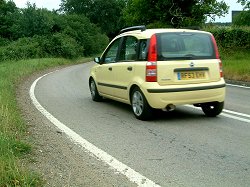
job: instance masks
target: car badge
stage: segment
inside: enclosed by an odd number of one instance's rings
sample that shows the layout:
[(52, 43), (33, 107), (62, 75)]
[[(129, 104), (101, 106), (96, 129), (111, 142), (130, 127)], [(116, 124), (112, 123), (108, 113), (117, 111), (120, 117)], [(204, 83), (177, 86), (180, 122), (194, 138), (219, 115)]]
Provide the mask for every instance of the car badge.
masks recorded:
[(192, 62), (189, 64), (191, 68), (194, 67), (195, 63), (194, 65), (194, 62)]

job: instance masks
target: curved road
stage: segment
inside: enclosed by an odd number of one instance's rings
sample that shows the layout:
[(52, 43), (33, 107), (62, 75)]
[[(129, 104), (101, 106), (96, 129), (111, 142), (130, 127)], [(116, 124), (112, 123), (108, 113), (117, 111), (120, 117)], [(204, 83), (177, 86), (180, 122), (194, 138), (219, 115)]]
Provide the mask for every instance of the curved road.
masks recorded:
[(202, 111), (188, 106), (177, 107), (175, 111), (168, 113), (160, 112), (155, 120), (149, 122), (139, 121), (134, 117), (129, 105), (107, 100), (98, 103), (92, 101), (90, 95), (88, 87), (88, 80), (89, 70), (93, 63), (87, 63), (66, 68), (48, 75), (39, 80), (36, 85), (34, 94), (39, 103), (51, 114), (62, 123), (82, 137), (121, 162), (161, 186), (246, 186), (250, 186), (250, 89), (237, 87), (227, 86), (227, 92), (225, 110), (221, 115), (215, 118), (208, 118), (203, 115)]

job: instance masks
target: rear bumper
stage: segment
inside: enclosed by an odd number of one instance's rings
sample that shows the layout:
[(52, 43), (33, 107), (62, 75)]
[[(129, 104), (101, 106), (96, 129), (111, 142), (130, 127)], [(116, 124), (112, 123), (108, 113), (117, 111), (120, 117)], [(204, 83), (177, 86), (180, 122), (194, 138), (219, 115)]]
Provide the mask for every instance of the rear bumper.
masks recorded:
[(157, 85), (152, 86), (152, 82), (147, 88), (147, 83), (143, 86), (144, 90), (142, 90), (150, 106), (154, 108), (162, 109), (166, 107), (167, 105), (172, 104), (176, 105), (191, 104), (196, 104), (210, 102), (216, 102), (214, 101), (223, 102), (225, 99), (225, 83), (224, 79), (221, 79), (221, 81), (210, 83), (196, 84), (182, 85), (160, 86), (156, 83)]

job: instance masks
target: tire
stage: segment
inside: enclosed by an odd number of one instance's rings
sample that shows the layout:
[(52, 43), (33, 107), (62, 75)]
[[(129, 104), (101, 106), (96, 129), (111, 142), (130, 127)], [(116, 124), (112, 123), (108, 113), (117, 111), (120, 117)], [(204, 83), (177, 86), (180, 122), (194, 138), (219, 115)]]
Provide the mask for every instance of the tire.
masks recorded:
[(137, 87), (133, 89), (131, 96), (131, 102), (132, 110), (136, 118), (140, 120), (148, 120), (152, 119), (153, 115), (153, 110), (149, 105), (144, 95), (141, 90)]
[(89, 87), (92, 99), (92, 100), (97, 102), (102, 101), (102, 97), (100, 96), (98, 91), (97, 88), (95, 81), (91, 78), (89, 82)]
[(224, 106), (224, 102), (215, 102), (211, 103), (206, 103), (201, 105), (202, 110), (205, 114), (206, 116), (210, 117), (214, 117), (218, 115), (222, 112)]

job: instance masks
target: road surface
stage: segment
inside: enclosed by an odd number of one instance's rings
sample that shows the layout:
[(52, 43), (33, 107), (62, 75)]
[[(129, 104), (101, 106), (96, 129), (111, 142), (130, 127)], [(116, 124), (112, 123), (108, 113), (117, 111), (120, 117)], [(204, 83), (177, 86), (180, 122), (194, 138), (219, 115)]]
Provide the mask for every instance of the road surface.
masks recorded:
[[(89, 70), (93, 63), (84, 64), (73, 66), (54, 72), (39, 79), (33, 86), (34, 96), (39, 105), (50, 115), (64, 125), (81, 138), (100, 150), (107, 154), (124, 166), (136, 172), (136, 176), (141, 176), (146, 178), (142, 183), (153, 182), (148, 184), (163, 186), (190, 186), (194, 187), (209, 186), (250, 186), (250, 88), (227, 86), (227, 91), (224, 112), (219, 116), (215, 118), (206, 118), (201, 110), (188, 106), (177, 107), (175, 111), (167, 113), (163, 112), (158, 113), (157, 118), (152, 121), (146, 122), (135, 119), (131, 110), (130, 106), (106, 99), (102, 102), (92, 102), (88, 87), (88, 82)], [(134, 181), (130, 177), (129, 180)]]

